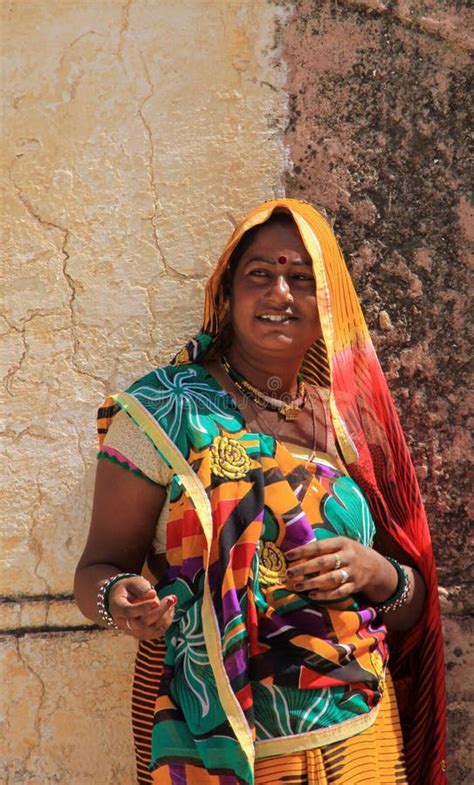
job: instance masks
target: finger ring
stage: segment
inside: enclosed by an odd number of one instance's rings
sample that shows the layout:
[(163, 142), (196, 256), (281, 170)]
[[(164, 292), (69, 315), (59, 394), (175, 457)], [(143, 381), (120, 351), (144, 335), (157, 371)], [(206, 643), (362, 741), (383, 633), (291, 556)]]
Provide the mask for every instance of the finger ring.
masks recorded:
[(339, 554), (335, 554), (335, 564), (334, 569), (336, 570), (340, 569), (342, 562), (341, 558)]
[(126, 621), (126, 625), (129, 630), (132, 631), (131, 624), (130, 625), (130, 621), (127, 617)]
[(342, 585), (348, 581), (349, 579), (349, 574), (346, 569), (341, 569), (340, 572), (341, 576), (341, 580), (340, 585)]

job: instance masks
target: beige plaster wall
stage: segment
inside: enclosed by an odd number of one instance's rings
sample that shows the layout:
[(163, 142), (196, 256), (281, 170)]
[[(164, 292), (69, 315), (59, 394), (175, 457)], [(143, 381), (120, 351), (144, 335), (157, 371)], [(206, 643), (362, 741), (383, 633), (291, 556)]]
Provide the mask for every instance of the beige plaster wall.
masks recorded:
[(0, 592), (2, 599), (2, 667), (9, 687), (2, 697), (6, 750), (0, 782), (28, 785), (67, 781), (69, 785), (126, 785), (134, 780), (128, 710), (134, 642), (114, 633), (90, 630), (71, 601), (72, 575), (88, 526), (95, 456), (95, 410), (105, 394), (122, 387), (167, 357), (199, 326), (204, 282), (236, 218), (257, 202), (281, 193), (284, 158), (282, 135), (286, 112), (283, 69), (274, 36), (283, 11), (265, 0), (84, 0), (13, 0), (0, 5), (5, 61), (2, 74), (6, 144), (2, 159), (3, 206), (8, 215), (3, 241), (2, 368), (2, 409), (9, 411), (2, 438), (2, 502)]

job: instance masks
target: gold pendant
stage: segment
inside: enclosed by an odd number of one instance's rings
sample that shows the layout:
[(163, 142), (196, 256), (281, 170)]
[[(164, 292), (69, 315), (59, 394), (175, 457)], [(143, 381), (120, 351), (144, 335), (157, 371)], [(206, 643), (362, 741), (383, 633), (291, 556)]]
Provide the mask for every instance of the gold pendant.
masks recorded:
[(285, 409), (282, 408), (281, 411), (285, 419), (285, 421), (295, 421), (298, 417), (301, 410), (295, 408), (285, 407)]

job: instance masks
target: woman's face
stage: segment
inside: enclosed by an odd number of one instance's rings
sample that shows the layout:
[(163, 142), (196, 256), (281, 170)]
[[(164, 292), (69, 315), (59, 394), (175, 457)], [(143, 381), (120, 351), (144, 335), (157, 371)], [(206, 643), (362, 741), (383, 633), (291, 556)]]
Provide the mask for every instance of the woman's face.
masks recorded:
[(231, 302), (231, 314), (233, 333), (233, 349), (238, 348), (253, 357), (272, 355), (281, 359), (285, 357), (293, 359), (302, 358), (306, 351), (321, 335), (321, 331), (316, 302), (316, 289), (311, 260), (295, 225), (271, 224), (261, 228), (252, 243), (240, 259), (234, 275)]

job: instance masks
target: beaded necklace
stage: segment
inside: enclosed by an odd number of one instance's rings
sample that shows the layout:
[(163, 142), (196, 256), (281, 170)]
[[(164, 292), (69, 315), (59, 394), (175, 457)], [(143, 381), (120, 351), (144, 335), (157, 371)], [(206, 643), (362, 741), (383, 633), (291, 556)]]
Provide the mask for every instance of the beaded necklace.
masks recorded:
[(231, 366), (227, 359), (224, 355), (221, 359), (222, 366), (229, 377), (242, 394), (251, 398), (264, 408), (276, 410), (287, 421), (295, 421), (305, 404), (307, 393), (303, 377), (300, 375), (297, 376), (297, 397), (288, 402), (267, 395), (253, 385)]

